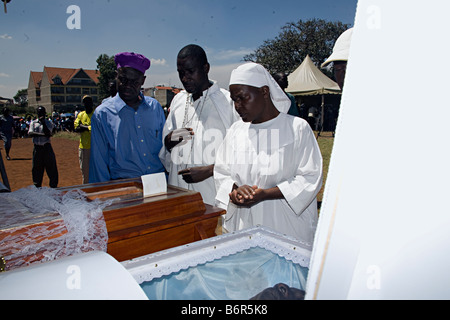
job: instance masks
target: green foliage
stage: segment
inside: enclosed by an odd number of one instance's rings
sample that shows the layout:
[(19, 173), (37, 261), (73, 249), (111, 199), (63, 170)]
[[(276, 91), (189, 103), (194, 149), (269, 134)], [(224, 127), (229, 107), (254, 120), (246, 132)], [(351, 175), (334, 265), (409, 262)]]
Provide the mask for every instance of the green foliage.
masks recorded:
[(97, 64), (97, 68), (100, 72), (99, 81), (99, 87), (100, 101), (110, 95), (109, 90), (109, 82), (116, 78), (116, 65), (114, 61), (114, 56), (109, 56), (106, 54), (102, 54), (96, 59)]
[(336, 40), (342, 32), (350, 28), (350, 24), (344, 24), (341, 22), (330, 22), (319, 19), (311, 19), (306, 21), (290, 22), (283, 26), (278, 36), (274, 39), (267, 40), (251, 54), (245, 56), (243, 60), (256, 62), (262, 64), (270, 73), (284, 72), (291, 73), (297, 68), (308, 54), (314, 63), (318, 66), (332, 53), (332, 49)]
[(15, 101), (19, 106), (24, 108), (28, 106), (28, 92), (27, 88), (23, 89), (20, 89), (13, 98)]
[(26, 103), (24, 107), (23, 107), (19, 105), (7, 105), (7, 106), (10, 110), (12, 115), (23, 116), (30, 116), (37, 115), (36, 108), (32, 107), (28, 107)]

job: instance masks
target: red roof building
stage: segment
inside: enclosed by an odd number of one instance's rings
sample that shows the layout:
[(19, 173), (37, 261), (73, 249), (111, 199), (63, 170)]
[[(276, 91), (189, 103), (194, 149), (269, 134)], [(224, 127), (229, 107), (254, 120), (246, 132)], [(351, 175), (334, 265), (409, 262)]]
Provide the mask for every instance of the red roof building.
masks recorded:
[(99, 99), (98, 78), (100, 74), (98, 70), (94, 70), (66, 68), (48, 67), (44, 66), (43, 72), (30, 71), (28, 90), (28, 106), (35, 107), (41, 106), (45, 107), (48, 114), (54, 111), (61, 112), (73, 112), (77, 106), (82, 106), (82, 97), (89, 94), (93, 99), (95, 105), (100, 103)]

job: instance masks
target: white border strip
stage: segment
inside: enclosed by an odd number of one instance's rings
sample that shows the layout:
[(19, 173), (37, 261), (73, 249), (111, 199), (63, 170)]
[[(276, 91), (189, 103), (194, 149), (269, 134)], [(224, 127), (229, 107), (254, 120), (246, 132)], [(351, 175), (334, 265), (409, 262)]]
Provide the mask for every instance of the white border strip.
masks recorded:
[(132, 275), (139, 284), (189, 268), (246, 250), (255, 247), (260, 247), (276, 254), (303, 267), (309, 267), (311, 252), (311, 245), (281, 234), (264, 227), (253, 228), (227, 234), (211, 238), (185, 245), (162, 251), (122, 262), (122, 264)]

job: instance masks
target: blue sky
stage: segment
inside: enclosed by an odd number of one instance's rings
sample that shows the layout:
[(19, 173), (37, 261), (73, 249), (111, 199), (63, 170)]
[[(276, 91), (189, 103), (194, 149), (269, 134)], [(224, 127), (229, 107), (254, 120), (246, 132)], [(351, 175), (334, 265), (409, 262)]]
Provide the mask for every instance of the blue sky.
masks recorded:
[[(8, 13), (4, 13), (2, 3), (0, 7), (0, 96), (12, 98), (19, 89), (28, 87), (29, 71), (42, 71), (44, 66), (95, 69), (97, 57), (103, 53), (113, 55), (118, 52), (131, 51), (143, 54), (152, 60), (152, 66), (147, 73), (146, 87), (162, 84), (182, 87), (176, 72), (176, 56), (179, 50), (187, 44), (194, 43), (203, 47), (206, 51), (211, 64), (210, 78), (218, 81), (221, 86), (226, 88), (231, 70), (242, 62), (243, 56), (253, 51), (266, 40), (275, 38), (286, 23), (315, 18), (353, 24), (356, 10), (357, 0), (276, 0), (133, 0), (42, 0), (13, 0), (7, 5)], [(68, 29), (66, 23), (71, 14), (66, 11), (71, 4), (80, 7), (80, 29)]]

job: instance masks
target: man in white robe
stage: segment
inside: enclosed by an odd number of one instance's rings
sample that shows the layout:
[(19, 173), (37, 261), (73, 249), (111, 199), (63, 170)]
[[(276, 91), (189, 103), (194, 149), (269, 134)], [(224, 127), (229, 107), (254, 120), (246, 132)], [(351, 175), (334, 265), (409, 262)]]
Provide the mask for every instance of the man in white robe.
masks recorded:
[(209, 80), (208, 75), (210, 67), (203, 49), (195, 45), (189, 45), (181, 50), (177, 58), (177, 69), (185, 90), (176, 95), (171, 104), (169, 113), (163, 130), (164, 144), (160, 154), (160, 159), (169, 173), (168, 184), (200, 192), (205, 203), (213, 205), (215, 200), (216, 193), (213, 175), (213, 169), (217, 150), (224, 138), (228, 129), (239, 117), (235, 111), (228, 91), (220, 88), (217, 83)]
[[(230, 232), (258, 225), (266, 226), (274, 230), (312, 244), (318, 220), (317, 203), (316, 197), (322, 185), (322, 156), (312, 130), (305, 120), (286, 114), (289, 109), (290, 101), (266, 70), (260, 65), (253, 63), (247, 63), (233, 71), (230, 82), (231, 96), (242, 119), (233, 124), (217, 153), (214, 174), (217, 190), (216, 205), (227, 210), (223, 223), (223, 230)], [(255, 96), (250, 96), (247, 90), (251, 93)]]

